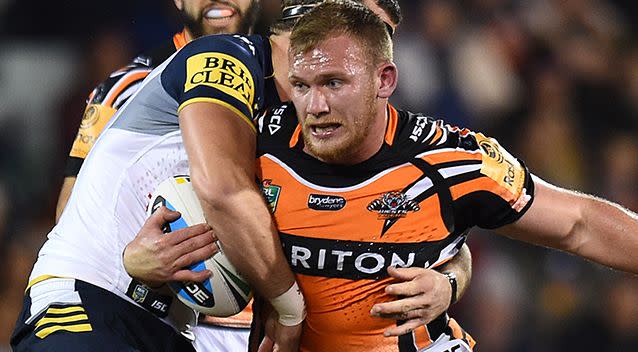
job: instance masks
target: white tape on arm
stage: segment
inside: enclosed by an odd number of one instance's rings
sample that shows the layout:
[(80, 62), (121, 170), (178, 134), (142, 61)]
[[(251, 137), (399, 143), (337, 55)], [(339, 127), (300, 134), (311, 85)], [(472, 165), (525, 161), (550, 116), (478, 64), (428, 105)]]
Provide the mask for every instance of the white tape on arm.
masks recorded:
[(273, 298), (270, 302), (273, 307), (277, 312), (279, 316), (278, 320), (281, 325), (288, 326), (294, 326), (299, 324), (304, 320), (306, 315), (305, 302), (304, 298), (298, 286), (297, 282), (293, 282), (295, 283), (285, 292), (277, 297)]

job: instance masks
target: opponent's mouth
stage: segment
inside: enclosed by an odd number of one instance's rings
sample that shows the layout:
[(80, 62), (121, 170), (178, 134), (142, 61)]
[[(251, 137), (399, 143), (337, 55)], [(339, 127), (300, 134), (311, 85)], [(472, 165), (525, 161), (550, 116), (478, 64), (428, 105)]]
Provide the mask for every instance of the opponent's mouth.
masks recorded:
[(226, 6), (217, 6), (219, 7), (214, 7), (205, 12), (204, 17), (207, 19), (223, 19), (231, 17), (237, 12), (234, 8)]

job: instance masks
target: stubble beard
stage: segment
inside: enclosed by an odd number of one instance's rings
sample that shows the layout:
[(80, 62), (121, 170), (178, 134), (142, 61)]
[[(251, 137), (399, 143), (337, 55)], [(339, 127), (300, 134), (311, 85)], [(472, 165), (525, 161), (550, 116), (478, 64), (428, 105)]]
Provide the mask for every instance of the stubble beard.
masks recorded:
[(350, 123), (346, 126), (344, 125), (340, 128), (347, 128), (346, 135), (339, 140), (335, 141), (329, 139), (325, 141), (314, 139), (311, 136), (310, 128), (304, 127), (303, 139), (307, 150), (314, 157), (326, 163), (347, 165), (352, 163), (353, 159), (361, 149), (363, 144), (369, 136), (372, 125), (371, 120), (376, 112), (375, 101), (376, 96), (371, 95), (364, 97), (364, 107), (363, 115), (359, 116), (354, 123)]
[(256, 20), (259, 10), (259, 3), (255, 0), (253, 0), (245, 12), (243, 12), (236, 8), (237, 13), (236, 15), (240, 17), (240, 21), (236, 30), (232, 28), (228, 30), (214, 33), (207, 33), (205, 29), (206, 27), (204, 23), (205, 20), (202, 13), (198, 13), (197, 17), (189, 14), (184, 10), (179, 11), (179, 15), (182, 22), (185, 27), (192, 34), (193, 38), (198, 38), (205, 35), (218, 34), (225, 34), (223, 33), (231, 34), (235, 33), (244, 34), (248, 34), (251, 30)]

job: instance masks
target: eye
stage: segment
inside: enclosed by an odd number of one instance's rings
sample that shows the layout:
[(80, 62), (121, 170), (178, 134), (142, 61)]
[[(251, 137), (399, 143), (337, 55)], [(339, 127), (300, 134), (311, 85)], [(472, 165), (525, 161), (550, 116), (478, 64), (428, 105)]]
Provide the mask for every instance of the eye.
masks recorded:
[(297, 82), (291, 82), (292, 85), (294, 90), (298, 92), (302, 92), (306, 90), (307, 90), (308, 86), (305, 84), (301, 82), (295, 81)]
[(343, 84), (343, 83), (341, 80), (337, 79), (330, 79), (326, 84), (327, 87), (331, 89), (336, 89), (340, 88)]

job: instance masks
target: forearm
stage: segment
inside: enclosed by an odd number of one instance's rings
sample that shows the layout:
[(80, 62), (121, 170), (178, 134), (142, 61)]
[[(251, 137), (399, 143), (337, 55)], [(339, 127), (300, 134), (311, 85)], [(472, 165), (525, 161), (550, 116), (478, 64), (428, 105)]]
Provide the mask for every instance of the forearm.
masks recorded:
[(638, 223), (638, 215), (616, 204), (597, 198), (585, 196), (582, 208), (582, 214), (569, 236), (569, 248), (565, 248), (565, 250), (597, 262), (620, 270), (638, 273)]
[(257, 292), (266, 298), (276, 297), (290, 288), (294, 281), (294, 277), (285, 259), (271, 215), (263, 197), (255, 182), (255, 135), (245, 122), (229, 110), (216, 104), (204, 103), (194, 103), (184, 108), (180, 115), (184, 144), (189, 157), (191, 178), (194, 189), (202, 205), (206, 219), (218, 237), (228, 258), (249, 282)]
[(255, 186), (224, 194), (220, 194), (218, 198), (202, 200), (202, 205), (205, 211), (207, 221), (213, 228), (222, 245), (222, 249), (228, 258), (262, 296), (268, 299), (278, 296), (287, 290), (294, 283), (294, 277), (285, 259), (273, 221), (261, 194)]
[(606, 200), (557, 187), (535, 178), (535, 193), (532, 205), (527, 212), (516, 222), (496, 231), (516, 239), (554, 248), (575, 254), (596, 262), (621, 270), (638, 273), (638, 257), (634, 254), (638, 252), (638, 216), (632, 212)]
[(435, 269), (441, 273), (452, 272), (456, 275), (457, 281), (457, 287), (456, 302), (462, 297), (469, 286), (472, 275), (472, 259), (470, 250), (466, 243), (464, 244), (457, 255), (454, 256), (450, 261)]

